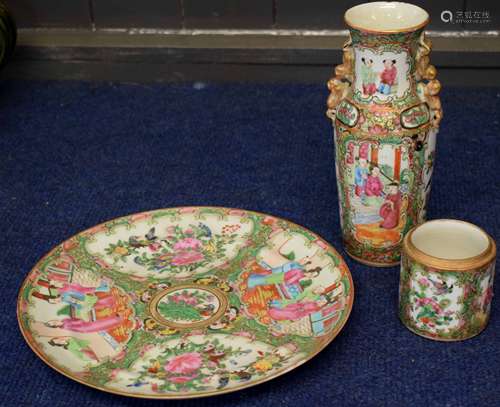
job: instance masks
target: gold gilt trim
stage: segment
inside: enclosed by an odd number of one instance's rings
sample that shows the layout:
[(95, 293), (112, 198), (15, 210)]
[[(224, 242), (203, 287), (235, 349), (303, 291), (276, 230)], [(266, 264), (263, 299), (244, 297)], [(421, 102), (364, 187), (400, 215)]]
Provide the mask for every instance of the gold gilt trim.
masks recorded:
[[(212, 287), (193, 284), (185, 284), (174, 286), (160, 292), (154, 296), (149, 305), (149, 310), (152, 317), (158, 322), (163, 325), (178, 329), (186, 329), (201, 328), (209, 325), (221, 318), (227, 309), (228, 305), (227, 297), (219, 290)], [(169, 294), (184, 289), (193, 289), (210, 292), (212, 294), (219, 300), (219, 308), (213, 315), (205, 320), (191, 323), (178, 323), (170, 321), (162, 316), (157, 309), (158, 304), (162, 298)]]
[(410, 3), (400, 2), (394, 2), (397, 4), (412, 6), (419, 8), (427, 14), (427, 18), (421, 23), (413, 26), (405, 27), (398, 29), (387, 30), (379, 29), (369, 29), (360, 25), (354, 24), (350, 22), (347, 17), (348, 12), (353, 9), (362, 6), (370, 3), (362, 3), (352, 7), (345, 12), (344, 17), (344, 21), (346, 25), (354, 29), (364, 32), (372, 34), (390, 34), (403, 33), (415, 31), (424, 27), (430, 22), (430, 18), (428, 13), (422, 8)]
[(430, 64), (430, 59), (429, 55), (431, 51), (432, 45), (431, 41), (426, 36), (423, 31), (419, 39), (418, 48), (416, 58), (416, 70), (417, 80), (423, 83), (423, 94), (421, 97), (422, 101), (428, 104), (430, 111), (430, 122), (433, 128), (438, 128), (443, 116), (441, 101), (438, 95), (441, 89), (441, 84), (436, 78), (437, 74), (437, 70), (434, 66)]
[(385, 268), (394, 267), (400, 264), (400, 260), (392, 263), (379, 263), (364, 259), (355, 255), (351, 253), (346, 249), (345, 251), (347, 255), (356, 261), (363, 264), (367, 266), (381, 268)]
[(334, 73), (335, 75), (327, 82), (327, 86), (330, 92), (330, 94), (327, 100), (327, 109), (326, 114), (333, 122), (335, 121), (336, 109), (341, 100), (346, 98), (353, 81), (354, 54), (351, 35), (343, 45), (343, 63), (335, 67)]
[[(481, 268), (491, 263), (496, 258), (496, 244), (489, 234), (485, 232), (482, 228), (468, 222), (452, 219), (439, 219), (424, 223), (413, 228), (408, 232), (403, 241), (403, 253), (412, 260), (423, 265), (434, 269), (438, 272), (443, 271), (472, 272)], [(487, 248), (479, 255), (463, 259), (446, 259), (430, 255), (416, 248), (412, 241), (412, 235), (422, 225), (433, 222), (441, 222), (444, 221), (449, 221), (466, 224), (478, 230), (487, 237), (489, 243)]]
[[(230, 393), (252, 387), (274, 379), (291, 371), (312, 359), (332, 342), (339, 334), (346, 324), (352, 311), (355, 293), (354, 285), (351, 273), (344, 259), (333, 246), (317, 234), (304, 227), (284, 218), (257, 211), (216, 206), (179, 206), (129, 214), (111, 219), (73, 235), (52, 249), (38, 261), (25, 278), (18, 293), (16, 313), (19, 327), (23, 337), (30, 348), (45, 364), (64, 376), (72, 380), (88, 387), (108, 393), (128, 397), (146, 399), (161, 399), (166, 400), (193, 399)], [(33, 337), (30, 328), (24, 325), (21, 318), (23, 313), (21, 306), (26, 285), (30, 282), (31, 274), (40, 267), (45, 258), (51, 255), (66, 242), (70, 241), (80, 235), (110, 222), (129, 217), (136, 214), (145, 213), (151, 214), (169, 209), (188, 209), (186, 208), (201, 209), (217, 209), (226, 211), (239, 210), (249, 214), (254, 214), (262, 216), (271, 216), (276, 219), (286, 222), (291, 226), (298, 227), (314, 236), (326, 246), (325, 250), (333, 253), (345, 263), (346, 275), (349, 281), (349, 292), (346, 293), (347, 301), (344, 309), (345, 317), (333, 331), (322, 337), (311, 337), (310, 339), (316, 342), (315, 347), (308, 357), (270, 375), (257, 380), (221, 390), (198, 392), (194, 394), (180, 393), (151, 394), (128, 392), (90, 383), (80, 376), (66, 368), (58, 365), (47, 356)]]

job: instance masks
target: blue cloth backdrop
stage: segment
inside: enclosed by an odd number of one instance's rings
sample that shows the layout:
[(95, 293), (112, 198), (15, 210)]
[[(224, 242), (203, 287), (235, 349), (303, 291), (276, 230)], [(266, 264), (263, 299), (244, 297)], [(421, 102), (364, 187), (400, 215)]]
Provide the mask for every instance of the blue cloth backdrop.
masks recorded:
[[(289, 219), (317, 232), (341, 251), (331, 126), (324, 114), (327, 90), (320, 85), (261, 85), (227, 84), (161, 85), (7, 81), (0, 84), (0, 274), (3, 288), (0, 306), (0, 406), (116, 406), (155, 405), (155, 401), (131, 399), (100, 392), (69, 380), (45, 365), (25, 344), (16, 324), (16, 296), (23, 279), (37, 260), (56, 244), (79, 231), (118, 216), (157, 208), (185, 205), (215, 205), (258, 210)], [(262, 385), (230, 394), (205, 399), (167, 402), (168, 406), (427, 406), (500, 406), (500, 298), (494, 298), (490, 325), (479, 337), (459, 343), (441, 343), (419, 338), (403, 327), (397, 318), (398, 268), (374, 269), (346, 259), (354, 278), (356, 293), (352, 315), (341, 334), (314, 359), (290, 373)], [(445, 88), (441, 94), (445, 115), (439, 136), (435, 173), (428, 218), (458, 218), (477, 223), (498, 239), (500, 230), (500, 89)]]

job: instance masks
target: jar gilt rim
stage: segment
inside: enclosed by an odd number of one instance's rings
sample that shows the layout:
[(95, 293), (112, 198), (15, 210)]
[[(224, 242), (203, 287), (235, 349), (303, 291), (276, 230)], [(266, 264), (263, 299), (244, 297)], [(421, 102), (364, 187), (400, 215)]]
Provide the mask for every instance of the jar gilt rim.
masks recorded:
[[(442, 271), (445, 272), (449, 271), (462, 272), (472, 272), (489, 264), (496, 258), (496, 246), (495, 242), (489, 234), (482, 228), (469, 222), (455, 219), (435, 219), (413, 227), (406, 235), (403, 240), (403, 254), (415, 261), (425, 266), (432, 268), (438, 272)], [(413, 237), (415, 232), (424, 225), (432, 224), (442, 222), (452, 222), (466, 227), (473, 228), (487, 239), (487, 243), (486, 248), (476, 255), (462, 258), (447, 258), (441, 257), (427, 253), (416, 246), (413, 241)]]

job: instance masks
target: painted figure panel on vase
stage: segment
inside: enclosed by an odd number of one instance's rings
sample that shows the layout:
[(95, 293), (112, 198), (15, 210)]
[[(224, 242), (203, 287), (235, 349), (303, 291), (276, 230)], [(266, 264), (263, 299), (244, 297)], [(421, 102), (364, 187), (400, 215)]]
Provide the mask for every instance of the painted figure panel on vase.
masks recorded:
[(424, 216), (425, 206), (430, 187), (430, 177), (433, 162), (429, 159), (431, 146), (426, 133), (421, 138), (418, 134), (411, 137), (391, 137), (385, 136), (359, 139), (347, 131), (336, 137), (337, 152), (336, 161), (338, 169), (337, 177), (341, 211), (341, 220), (344, 242), (349, 254), (357, 258), (362, 258), (366, 261), (391, 264), (398, 261), (401, 241), (405, 233)]
[(359, 102), (387, 102), (392, 100), (405, 98), (409, 94), (411, 84), (409, 78), (411, 61), (407, 52), (394, 52), (389, 51), (379, 52), (369, 48), (358, 46), (354, 48), (355, 63), (354, 78), (354, 84), (355, 88), (353, 93), (354, 101)]
[(410, 167), (408, 149), (398, 144), (366, 142), (359, 143), (351, 142), (347, 144), (348, 155), (346, 159), (346, 171), (348, 175), (350, 209), (352, 222), (354, 227), (354, 237), (360, 242), (368, 241), (375, 246), (380, 246), (397, 244), (401, 238), (401, 233), (406, 224), (406, 209), (408, 205), (409, 193), (412, 187), (408, 174)]

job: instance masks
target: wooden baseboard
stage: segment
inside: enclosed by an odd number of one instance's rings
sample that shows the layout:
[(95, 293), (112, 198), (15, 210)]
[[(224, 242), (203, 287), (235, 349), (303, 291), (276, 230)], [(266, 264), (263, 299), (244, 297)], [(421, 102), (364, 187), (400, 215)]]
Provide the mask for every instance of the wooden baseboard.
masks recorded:
[[(232, 31), (228, 30), (204, 31), (191, 31), (112, 30), (102, 31), (46, 29), (19, 30), (18, 45), (13, 60), (1, 76), (11, 78), (111, 80), (146, 81), (200, 81), (243, 80), (316, 82), (324, 80), (330, 75), (332, 68), (341, 61), (341, 48), (346, 38), (345, 31)], [(442, 71), (447, 70), (450, 80), (460, 79), (457, 73), (466, 70), (488, 70), (489, 74), (480, 78), (467, 80), (484, 85), (495, 85), (499, 83), (500, 59), (500, 42), (498, 33), (430, 32), (433, 45), (432, 62)]]

